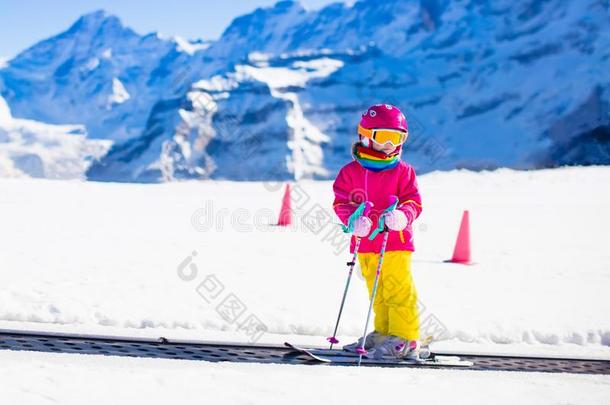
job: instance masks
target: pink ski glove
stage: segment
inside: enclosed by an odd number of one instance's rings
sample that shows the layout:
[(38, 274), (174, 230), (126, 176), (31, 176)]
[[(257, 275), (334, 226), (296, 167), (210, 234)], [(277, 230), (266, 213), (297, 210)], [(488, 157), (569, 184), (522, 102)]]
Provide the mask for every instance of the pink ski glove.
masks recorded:
[(401, 231), (407, 227), (408, 221), (406, 216), (404, 212), (400, 210), (393, 210), (386, 214), (385, 219), (385, 223), (390, 230), (397, 231)]
[(362, 216), (355, 221), (354, 226), (353, 235), (357, 237), (367, 237), (371, 229), (372, 223), (371, 219), (368, 218), (368, 217)]

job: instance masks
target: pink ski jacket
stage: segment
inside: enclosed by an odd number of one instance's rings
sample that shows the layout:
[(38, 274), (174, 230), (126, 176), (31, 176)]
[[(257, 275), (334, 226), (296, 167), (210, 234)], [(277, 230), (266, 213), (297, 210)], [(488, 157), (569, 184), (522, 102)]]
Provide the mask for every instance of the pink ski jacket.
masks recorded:
[[(402, 161), (395, 168), (377, 172), (365, 169), (355, 159), (340, 170), (333, 184), (333, 189), (335, 197), (333, 207), (340, 220), (346, 225), (349, 217), (363, 201), (371, 201), (374, 205), (368, 216), (373, 222), (371, 233), (376, 227), (379, 216), (387, 207), (390, 203), (390, 195), (396, 195), (399, 200), (397, 208), (404, 212), (408, 220), (408, 226), (401, 232), (389, 231), (386, 251), (414, 251), (412, 223), (420, 214), (422, 210), (421, 199), (418, 189), (415, 171), (410, 165)], [(371, 241), (366, 237), (361, 238), (359, 253), (380, 253), (382, 241), (382, 233), (380, 233)], [(353, 253), (356, 239), (352, 235), (349, 251)]]

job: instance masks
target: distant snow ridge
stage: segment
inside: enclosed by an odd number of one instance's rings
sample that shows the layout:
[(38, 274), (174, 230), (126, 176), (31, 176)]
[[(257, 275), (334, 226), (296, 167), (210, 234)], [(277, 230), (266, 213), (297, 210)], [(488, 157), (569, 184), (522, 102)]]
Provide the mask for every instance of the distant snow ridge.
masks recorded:
[(50, 125), (29, 120), (15, 119), (11, 117), (10, 111), (4, 99), (0, 96), (0, 177), (26, 177), (60, 179), (84, 179), (86, 170), (93, 160), (98, 159), (106, 153), (110, 147), (112, 141), (102, 140), (91, 140), (87, 139), (85, 128), (81, 125)]
[[(82, 123), (91, 138), (113, 140), (115, 145), (86, 175), (94, 180), (155, 182), (194, 178), (222, 178), (235, 180), (329, 178), (348, 160), (359, 114), (370, 104), (387, 101), (403, 108), (410, 123), (410, 137), (403, 156), (420, 172), (458, 168), (483, 169), (500, 167), (525, 168), (551, 167), (561, 164), (610, 164), (610, 75), (610, 42), (604, 5), (596, 0), (575, 1), (561, 0), (515, 2), (462, 0), (456, 2), (383, 0), (332, 4), (310, 12), (294, 1), (283, 1), (235, 19), (217, 41), (190, 41), (180, 37), (156, 34), (138, 35), (105, 11), (85, 15), (63, 33), (32, 46), (0, 69), (0, 91), (17, 117), (58, 124)], [(234, 83), (222, 90), (197, 86), (204, 81)], [(214, 112), (199, 100), (214, 100)]]
[(201, 40), (195, 41), (189, 41), (179, 36), (174, 36), (173, 39), (176, 44), (176, 49), (180, 52), (185, 52), (191, 55), (195, 54), (196, 52), (201, 51), (207, 49), (211, 45), (211, 41), (205, 41)]
[(1, 97), (0, 98), (0, 124), (8, 124), (12, 119), (10, 109), (5, 100)]

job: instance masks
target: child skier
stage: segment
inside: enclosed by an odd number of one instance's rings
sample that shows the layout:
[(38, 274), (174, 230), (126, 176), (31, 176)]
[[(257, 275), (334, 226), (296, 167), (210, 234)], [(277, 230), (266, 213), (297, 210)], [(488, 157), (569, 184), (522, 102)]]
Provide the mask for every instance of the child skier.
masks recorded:
[[(373, 309), (375, 314), (374, 331), (365, 337), (364, 349), (373, 349), (375, 357), (385, 357), (418, 358), (420, 346), (419, 337), (419, 320), (417, 306), (417, 295), (411, 274), (411, 254), (414, 249), (411, 223), (421, 214), (422, 207), (414, 169), (401, 159), (402, 147), (408, 136), (408, 128), (405, 116), (397, 107), (387, 104), (378, 104), (371, 107), (362, 115), (358, 129), (359, 139), (352, 147), (353, 161), (340, 170), (333, 185), (335, 197), (333, 207), (340, 220), (347, 225), (350, 216), (362, 202), (367, 201), (373, 204), (368, 216), (362, 216), (355, 222), (350, 251), (354, 252), (356, 238), (361, 238), (358, 255), (362, 273), (366, 281), (370, 297), (372, 293), (382, 242), (382, 234), (378, 234), (372, 241), (368, 238), (372, 228), (376, 228), (381, 213), (387, 208), (391, 196), (397, 196), (399, 201), (396, 209), (385, 214), (385, 224), (390, 231), (384, 256)], [(354, 351), (363, 345), (361, 337), (358, 342), (343, 347), (347, 350)]]

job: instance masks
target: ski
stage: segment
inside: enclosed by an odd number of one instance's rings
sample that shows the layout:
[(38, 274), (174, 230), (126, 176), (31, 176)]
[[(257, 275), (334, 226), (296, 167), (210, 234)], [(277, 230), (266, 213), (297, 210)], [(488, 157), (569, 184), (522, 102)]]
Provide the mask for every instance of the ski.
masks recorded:
[[(312, 354), (318, 356), (348, 356), (359, 357), (359, 354), (354, 352), (348, 351), (341, 349), (333, 349), (312, 348), (307, 350)], [(420, 350), (422, 353), (421, 358), (425, 359), (431, 356), (430, 345), (434, 339), (432, 335), (429, 335), (422, 340)], [(365, 357), (371, 357), (366, 355), (365, 355)]]
[[(370, 357), (362, 357), (362, 364), (375, 365), (398, 366), (402, 365), (407, 366), (454, 367), (472, 367), (474, 362), (462, 360), (459, 356), (451, 356), (435, 355), (430, 358), (419, 360), (395, 359), (377, 359)], [(355, 365), (359, 363), (359, 354), (340, 350), (318, 349), (310, 349), (297, 346), (286, 341), (284, 345), (296, 352), (307, 355), (312, 359), (322, 363), (331, 364)]]
[(322, 357), (314, 353), (313, 350), (317, 350), (315, 349), (308, 349), (299, 347), (292, 344), (288, 342), (285, 342), (284, 345), (292, 349), (297, 352), (299, 352), (305, 354), (315, 360), (321, 362), (325, 363), (329, 363), (333, 361), (327, 358), (323, 357)]

